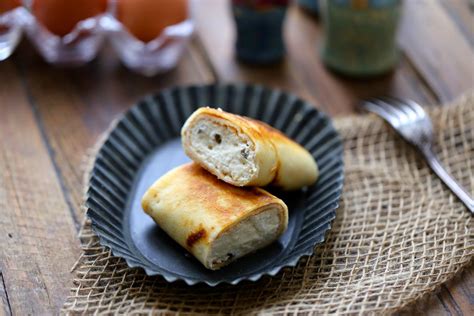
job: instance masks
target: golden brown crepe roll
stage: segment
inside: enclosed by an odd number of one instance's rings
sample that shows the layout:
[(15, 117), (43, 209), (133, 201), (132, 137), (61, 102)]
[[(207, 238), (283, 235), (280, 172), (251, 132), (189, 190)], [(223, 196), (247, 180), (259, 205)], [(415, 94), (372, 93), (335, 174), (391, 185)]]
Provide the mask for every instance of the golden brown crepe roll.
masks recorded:
[(189, 157), (222, 180), (236, 186), (264, 186), (269, 184), (277, 186), (287, 190), (294, 190), (314, 183), (317, 179), (319, 172), (315, 160), (307, 150), (277, 130), (262, 122), (245, 117), (210, 108), (200, 108), (189, 117), (181, 130), (183, 148)]
[(221, 181), (195, 163), (189, 163), (172, 170), (156, 181), (145, 194), (142, 200), (142, 207), (166, 233), (195, 256), (205, 267), (213, 270), (218, 269), (234, 260), (269, 244), (275, 240), (286, 230), (288, 221), (288, 209), (284, 202), (261, 188), (239, 188)]

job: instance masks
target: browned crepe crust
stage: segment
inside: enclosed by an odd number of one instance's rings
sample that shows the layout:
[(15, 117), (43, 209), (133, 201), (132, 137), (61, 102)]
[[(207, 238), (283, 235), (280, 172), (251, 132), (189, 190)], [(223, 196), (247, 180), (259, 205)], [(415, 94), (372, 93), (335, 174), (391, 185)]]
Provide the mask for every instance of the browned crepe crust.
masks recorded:
[(279, 235), (286, 229), (288, 218), (288, 211), (284, 202), (263, 189), (251, 187), (246, 188), (236, 187), (219, 180), (195, 163), (189, 163), (172, 170), (155, 182), (145, 194), (142, 200), (142, 206), (145, 212), (150, 215), (161, 228), (169, 234), (172, 238), (189, 251), (208, 268), (210, 268), (208, 260), (209, 251), (214, 241), (234, 226), (249, 217), (272, 208), (278, 208), (280, 220)]
[[(222, 180), (238, 186), (265, 186), (271, 184), (287, 190), (293, 190), (312, 184), (317, 180), (319, 173), (317, 165), (314, 159), (308, 151), (303, 147), (290, 139), (281, 132), (262, 122), (249, 118), (226, 112), (216, 109), (206, 107), (196, 110), (185, 123), (182, 130), (182, 141), (184, 150), (189, 157)], [(245, 134), (251, 141), (256, 154), (255, 160), (258, 172), (249, 180), (245, 182), (235, 181), (224, 177), (218, 169), (209, 165), (206, 160), (195, 153), (190, 142), (189, 131), (198, 121), (205, 118), (214, 118), (214, 122), (227, 127), (236, 133)]]

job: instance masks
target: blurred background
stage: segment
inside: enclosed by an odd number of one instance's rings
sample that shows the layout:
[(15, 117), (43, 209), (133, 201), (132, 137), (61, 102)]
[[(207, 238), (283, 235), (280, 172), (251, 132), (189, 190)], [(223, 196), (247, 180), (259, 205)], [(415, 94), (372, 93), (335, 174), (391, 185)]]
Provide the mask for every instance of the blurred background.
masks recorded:
[[(421, 102), (446, 101), (473, 86), (472, 48), (472, 0), (421, 0), (409, 1), (385, 0), (193, 0), (109, 0), (60, 1), (56, 0), (0, 0), (0, 11), (4, 13), (2, 18), (1, 55), (22, 76), (27, 87), (33, 92), (38, 84), (42, 93), (56, 92), (54, 85), (60, 82), (73, 90), (70, 95), (79, 95), (92, 105), (111, 109), (120, 104), (129, 104), (143, 94), (176, 84), (222, 81), (241, 81), (254, 82), (289, 90), (311, 101), (328, 113), (341, 115), (352, 112), (354, 102), (360, 99), (385, 94), (403, 95)], [(90, 119), (97, 120), (101, 116), (97, 114)], [(23, 4), (24, 8), (14, 9)]]
[[(0, 253), (0, 315), (7, 296), (18, 314), (56, 314), (69, 292), (71, 284), (70, 268), (80, 254), (77, 233), (85, 216), (82, 207), (84, 169), (92, 148), (113, 122), (145, 96), (160, 90), (178, 85), (232, 82), (250, 82), (284, 90), (299, 96), (333, 117), (355, 115), (357, 104), (363, 99), (387, 95), (412, 99), (424, 105), (444, 104), (474, 88), (474, 5), (472, 0), (192, 0), (0, 0), (0, 222), (0, 235), (5, 246)], [(444, 286), (424, 312), (458, 313), (458, 303), (462, 310), (473, 310), (468, 293), (473, 284), (472, 271), (457, 284)], [(216, 107), (220, 104), (202, 104)]]

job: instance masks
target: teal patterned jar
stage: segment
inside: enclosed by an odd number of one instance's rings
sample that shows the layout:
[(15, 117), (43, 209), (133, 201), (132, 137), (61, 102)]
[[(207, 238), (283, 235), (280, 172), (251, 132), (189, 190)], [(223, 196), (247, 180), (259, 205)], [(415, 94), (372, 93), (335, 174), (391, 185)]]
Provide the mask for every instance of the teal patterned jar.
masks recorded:
[(335, 71), (349, 76), (362, 77), (378, 75), (392, 70), (398, 62), (398, 50), (396, 42), (396, 33), (401, 12), (401, 0), (322, 0), (320, 4), (324, 23), (324, 39), (322, 49), (322, 59), (327, 66)]

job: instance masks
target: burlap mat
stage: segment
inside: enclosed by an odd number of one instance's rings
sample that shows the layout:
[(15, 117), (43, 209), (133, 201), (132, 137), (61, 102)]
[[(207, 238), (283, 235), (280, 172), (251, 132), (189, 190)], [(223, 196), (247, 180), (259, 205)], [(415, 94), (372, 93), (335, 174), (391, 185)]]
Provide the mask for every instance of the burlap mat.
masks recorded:
[[(265, 277), (256, 283), (245, 282), (235, 286), (221, 286), (213, 288), (202, 285), (190, 287), (182, 283), (167, 283), (162, 277), (147, 277), (141, 269), (129, 269), (123, 260), (112, 256), (110, 251), (102, 247), (86, 221), (80, 234), (84, 252), (74, 269), (75, 275), (72, 291), (63, 308), (62, 313), (132, 313), (249, 314), (320, 314), (389, 313), (397, 311), (435, 289), (469, 264), (474, 254), (474, 231), (473, 218), (463, 206), (427, 167), (423, 160), (386, 125), (379, 119), (371, 115), (336, 120), (336, 125), (345, 142), (345, 183), (342, 203), (326, 242), (317, 247), (314, 256), (302, 260), (295, 268), (285, 270), (273, 278)], [(443, 163), (470, 193), (474, 194), (474, 94), (459, 100), (450, 106), (429, 110), (438, 136), (438, 153)]]

